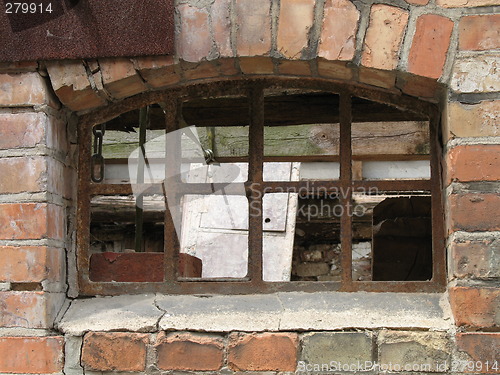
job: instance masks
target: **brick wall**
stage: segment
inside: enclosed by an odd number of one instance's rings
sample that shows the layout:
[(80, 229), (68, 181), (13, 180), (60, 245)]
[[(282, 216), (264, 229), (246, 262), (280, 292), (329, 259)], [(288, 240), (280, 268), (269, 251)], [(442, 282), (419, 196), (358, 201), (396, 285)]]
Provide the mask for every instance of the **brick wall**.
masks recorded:
[[(500, 361), (500, 219), (499, 155), (500, 151), (499, 101), (500, 15), (496, 0), (413, 0), (390, 2), (335, 0), (237, 0), (187, 1), (177, 5), (176, 56), (117, 58), (40, 62), (0, 63), (0, 237), (0, 373), (35, 374), (110, 372), (157, 373), (155, 368), (166, 371), (197, 371), (209, 373), (317, 371), (313, 366), (333, 360), (354, 364), (355, 360), (383, 363), (434, 363), (430, 371), (392, 369), (400, 373), (485, 373), (484, 369), (452, 367), (452, 361)], [(199, 80), (235, 79), (254, 75), (312, 77), (361, 84), (442, 103), (443, 113), (443, 156), (446, 233), (449, 290), (443, 296), (450, 304), (455, 321), (447, 331), (409, 327), (398, 330), (346, 326), (342, 331), (315, 330), (295, 332), (192, 332), (189, 326), (180, 331), (158, 332), (154, 325), (145, 332), (85, 332), (64, 335), (53, 323), (63, 314), (70, 300), (76, 297), (74, 222), (76, 167), (74, 117), (143, 92), (159, 90), (184, 82)]]

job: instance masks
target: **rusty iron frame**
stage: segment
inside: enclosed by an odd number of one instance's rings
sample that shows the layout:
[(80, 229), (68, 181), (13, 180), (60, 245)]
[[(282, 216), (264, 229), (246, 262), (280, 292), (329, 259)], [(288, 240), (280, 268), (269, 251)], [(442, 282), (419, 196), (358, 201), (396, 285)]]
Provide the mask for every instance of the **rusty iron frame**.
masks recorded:
[[(77, 252), (78, 286), (80, 295), (113, 295), (132, 293), (160, 292), (174, 294), (234, 294), (269, 293), (281, 291), (359, 291), (382, 292), (440, 292), (444, 290), (446, 280), (443, 206), (443, 194), (440, 165), (441, 153), (439, 138), (440, 117), (436, 105), (411, 97), (391, 92), (369, 89), (321, 79), (301, 79), (257, 77), (249, 79), (208, 80), (202, 84), (181, 85), (165, 91), (141, 94), (100, 110), (80, 116), (78, 129), (79, 145), (79, 166), (77, 223)], [(127, 184), (112, 184), (94, 183), (90, 181), (90, 147), (92, 136), (92, 127), (114, 118), (122, 113), (155, 103), (162, 103), (165, 110), (165, 128), (167, 133), (178, 129), (181, 101), (193, 98), (222, 96), (241, 95), (248, 97), (249, 107), (249, 130), (248, 180), (245, 184), (245, 193), (249, 202), (248, 267), (247, 277), (240, 279), (197, 279), (179, 278), (177, 265), (180, 245), (175, 233), (174, 220), (169, 210), (165, 210), (164, 253), (165, 282), (94, 282), (89, 279), (90, 256), (89, 252), (90, 234), (90, 202), (93, 195), (132, 195), (132, 187)], [(433, 254), (433, 277), (428, 281), (352, 281), (352, 217), (344, 214), (341, 218), (341, 281), (331, 282), (292, 281), (288, 282), (264, 282), (262, 276), (262, 244), (263, 240), (262, 219), (262, 200), (264, 194), (302, 189), (319, 190), (337, 192), (339, 188), (345, 191), (341, 200), (345, 213), (352, 201), (353, 192), (366, 190), (368, 187), (386, 191), (430, 191), (432, 198)], [(340, 161), (340, 180), (272, 182), (263, 180), (263, 163), (268, 160), (281, 161), (280, 158), (271, 159), (264, 157), (264, 90), (269, 88), (284, 88), (324, 90), (340, 95), (339, 107), (340, 121), (340, 155), (335, 159)], [(382, 103), (429, 118), (431, 151), (431, 180), (371, 180), (355, 181), (352, 176), (351, 105), (353, 96)], [(224, 187), (224, 194), (242, 194), (230, 186), (169, 180), (170, 188), (175, 192), (173, 199), (178, 203), (184, 194), (211, 194), (214, 190)], [(164, 194), (163, 184), (149, 186), (148, 194)], [(169, 175), (180, 166), (170, 164), (165, 166)]]

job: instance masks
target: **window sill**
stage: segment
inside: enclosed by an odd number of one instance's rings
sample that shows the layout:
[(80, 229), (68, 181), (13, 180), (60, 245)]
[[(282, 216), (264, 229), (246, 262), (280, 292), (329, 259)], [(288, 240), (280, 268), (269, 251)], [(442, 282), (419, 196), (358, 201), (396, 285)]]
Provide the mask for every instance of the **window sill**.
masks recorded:
[(429, 293), (372, 293), (362, 292), (354, 293), (324, 292), (316, 293), (290, 292), (263, 295), (211, 296), (144, 294), (94, 298), (74, 300), (58, 324), (58, 328), (66, 334), (79, 336), (88, 331), (118, 331), (153, 332), (161, 330), (182, 330), (215, 332), (250, 331), (339, 330), (349, 328), (367, 329), (388, 328), (400, 328), (448, 330), (453, 324), (447, 294)]

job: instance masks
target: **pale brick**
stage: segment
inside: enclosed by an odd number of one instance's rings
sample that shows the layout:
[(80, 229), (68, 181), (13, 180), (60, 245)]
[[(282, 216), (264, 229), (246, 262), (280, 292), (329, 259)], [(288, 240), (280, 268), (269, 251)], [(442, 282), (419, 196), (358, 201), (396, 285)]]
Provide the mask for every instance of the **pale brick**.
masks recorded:
[(166, 336), (161, 334), (156, 344), (158, 356), (158, 368), (165, 370), (207, 371), (217, 371), (223, 366), (224, 356), (224, 345), (221, 337), (213, 335), (189, 333), (173, 333)]
[(278, 51), (283, 54), (286, 58), (295, 59), (300, 58), (302, 49), (307, 48), (309, 31), (312, 26), (315, 0), (282, 0), (280, 4), (280, 9), (277, 42)]
[(480, 328), (500, 327), (500, 290), (496, 288), (451, 287), (449, 291), (450, 303), (455, 320), (455, 324), (459, 326), (470, 326)]
[(451, 82), (451, 87), (453, 91), (463, 93), (471, 93), (494, 92), (500, 91), (500, 69), (496, 69), (500, 64), (500, 54), (494, 54), (478, 55), (474, 57), (461, 57), (456, 59), (454, 64)]
[(443, 7), (447, 8), (464, 7), (472, 7), (489, 6), (493, 6), (498, 5), (498, 0), (436, 0), (436, 4)]
[(215, 0), (212, 6), (211, 11), (212, 24), (215, 42), (218, 47), (219, 53), (221, 57), (229, 57), (234, 56), (231, 45), (231, 21), (230, 17), (231, 5), (231, 0)]
[(391, 70), (396, 68), (399, 58), (399, 51), (404, 33), (408, 21), (409, 13), (403, 9), (382, 4), (376, 4), (372, 6), (370, 16), (370, 22), (364, 42), (362, 61), (364, 66), (380, 69)]
[(459, 25), (459, 49), (464, 50), (487, 50), (500, 48), (500, 14), (493, 15), (485, 15), (469, 16), (461, 18)]
[(409, 55), (408, 62), (408, 72), (427, 77), (434, 78), (438, 78), (441, 76), (446, 59), (453, 27), (453, 21), (445, 17), (432, 14), (426, 14), (419, 17), (417, 21), (416, 29)]
[(178, 44), (179, 54), (182, 59), (189, 62), (197, 62), (205, 58), (207, 58), (211, 50), (213, 42), (211, 37), (210, 30), (209, 15), (207, 9), (202, 9), (186, 4), (182, 4), (178, 6), (181, 19), (181, 27)]
[(31, 192), (36, 192), (46, 190), (47, 186), (47, 165), (45, 157), (16, 157), (14, 158), (6, 158), (0, 159), (0, 169), (2, 172), (2, 178), (0, 181), (0, 194), (10, 193)]
[[(396, 371), (403, 371), (407, 365), (409, 369), (427, 364), (430, 367), (422, 370), (427, 373), (432, 372), (444, 372), (448, 370), (450, 361), (450, 348), (449, 339), (446, 333), (440, 332), (382, 331), (378, 337), (378, 355), (380, 366), (391, 366)], [(399, 369), (395, 366), (399, 365)], [(438, 366), (443, 366), (444, 363), (444, 368)]]
[(64, 341), (63, 337), (57, 336), (51, 337), (0, 337), (0, 373), (10, 373), (47, 374), (58, 373), (62, 372), (63, 364), (63, 351)]
[(16, 203), (0, 204), (0, 239), (40, 239), (44, 238), (63, 239), (64, 233), (64, 212), (62, 207), (51, 204), (43, 203), (24, 203), (18, 204)]
[(486, 101), (475, 104), (464, 104), (457, 102), (448, 103), (447, 116), (445, 123), (446, 134), (448, 138), (459, 137), (477, 137), (500, 136), (500, 126), (497, 124), (500, 117), (500, 100), (495, 101)]
[(154, 88), (160, 88), (174, 84), (180, 80), (180, 76), (177, 74), (174, 60), (172, 56), (149, 56), (147, 57), (138, 57), (132, 60), (136, 69), (137, 69), (148, 84), (150, 86)]
[(348, 0), (327, 0), (325, 4), (322, 30), (319, 45), (318, 56), (326, 58), (328, 60), (351, 60), (354, 56), (356, 40), (356, 32), (360, 15), (354, 4)]
[(274, 65), (272, 59), (268, 57), (257, 57), (247, 58), (243, 57), (239, 59), (240, 64), (240, 68), (243, 74), (273, 74), (274, 70)]
[(264, 55), (268, 54), (271, 48), (271, 18), (270, 14), (271, 4), (270, 0), (254, 0), (250, 1), (244, 0), (236, 0), (236, 25), (238, 30), (237, 37), (237, 54), (240, 56), (247, 56)]
[(97, 92), (92, 87), (86, 69), (81, 60), (64, 60), (62, 61), (51, 61), (46, 63), (48, 73), (54, 90), (60, 101), (66, 106), (72, 110), (77, 111), (95, 108), (105, 104), (105, 100), (99, 96)]
[(341, 364), (356, 364), (358, 361), (363, 364), (373, 360), (373, 346), (371, 334), (359, 332), (322, 332), (318, 333), (306, 334), (302, 339), (302, 347), (300, 360), (307, 364), (325, 364), (332, 365), (331, 361), (336, 361), (337, 370), (332, 366), (330, 370), (335, 371), (341, 369)]
[(6, 113), (2, 113), (0, 116), (0, 149), (22, 148), (35, 147), (36, 145), (45, 143), (46, 135), (46, 131), (47, 115), (43, 113), (18, 113), (14, 114)]
[(470, 240), (458, 242), (454, 242), (450, 245), (450, 249), (452, 257), (453, 274), (457, 277), (462, 278), (500, 278), (500, 239), (485, 239), (483, 240)]
[(59, 106), (58, 101), (54, 98), (49, 89), (46, 80), (37, 72), (30, 72), (26, 73), (12, 74), (6, 73), (0, 74), (0, 106), (8, 107), (34, 106), (39, 105), (48, 105), (56, 108)]
[(91, 332), (85, 335), (83, 343), (81, 362), (83, 366), (86, 370), (104, 371), (144, 371), (146, 360), (146, 346), (148, 342), (148, 335), (140, 333), (116, 332)]
[(268, 332), (264, 333), (256, 333), (250, 334), (234, 333), (229, 336), (228, 359), (229, 367), (234, 370), (245, 371), (295, 371), (297, 363), (298, 337), (296, 333), (275, 333)]
[(124, 58), (107, 58), (103, 59), (99, 59), (99, 64), (101, 71), (103, 83), (106, 90), (116, 99), (120, 99), (134, 95), (143, 92), (147, 89), (139, 75), (137, 73), (132, 62), (128, 59)]
[(30, 246), (24, 247), (0, 246), (0, 281), (13, 282), (40, 282), (44, 280), (55, 281), (61, 281), (62, 275), (64, 264), (64, 251), (60, 249), (45, 247)]

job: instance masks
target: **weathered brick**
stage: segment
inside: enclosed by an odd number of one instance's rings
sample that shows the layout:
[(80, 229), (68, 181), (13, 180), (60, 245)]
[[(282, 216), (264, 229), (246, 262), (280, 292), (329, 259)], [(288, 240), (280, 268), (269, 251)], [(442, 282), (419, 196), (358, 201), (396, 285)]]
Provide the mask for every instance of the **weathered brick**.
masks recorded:
[(70, 109), (76, 111), (91, 109), (101, 106), (105, 104), (105, 100), (99, 96), (97, 92), (92, 87), (86, 69), (81, 60), (64, 60), (62, 61), (51, 61), (46, 63), (49, 76), (54, 90), (60, 101)]
[(2, 172), (2, 178), (0, 181), (0, 194), (8, 193), (31, 192), (36, 192), (46, 190), (47, 184), (47, 166), (45, 157), (16, 157), (14, 158), (6, 158), (0, 159), (0, 169)]
[(210, 51), (213, 43), (210, 31), (209, 14), (207, 10), (186, 4), (182, 4), (178, 6), (181, 19), (178, 49), (179, 49), (179, 54), (182, 59), (189, 62), (197, 62), (208, 57)]
[(500, 48), (500, 14), (496, 14), (494, 15), (486, 15), (468, 16), (461, 18), (459, 25), (459, 49), (464, 50), (476, 50), (476, 51)]
[[(462, 369), (457, 369), (458, 371), (462, 371), (470, 373), (481, 371), (481, 373), (496, 374), (500, 373), (500, 370), (498, 360), (500, 357), (500, 333), (492, 333), (483, 332), (479, 333), (458, 333), (456, 336), (456, 342), (459, 351), (467, 354), (468, 358), (464, 362), (465, 366), (462, 365)], [(475, 366), (466, 366), (472, 361)]]
[(255, 0), (251, 1), (243, 0), (236, 0), (236, 25), (238, 29), (237, 38), (237, 52), (238, 56), (251, 56), (268, 54), (271, 48), (271, 18), (270, 14), (271, 4), (270, 0)]
[(475, 137), (500, 136), (500, 128), (497, 121), (500, 116), (500, 100), (492, 101), (484, 101), (477, 104), (470, 105), (457, 102), (448, 103), (446, 123), (445, 126), (448, 138), (457, 137)]
[(137, 73), (131, 60), (124, 58), (104, 58), (99, 60), (99, 64), (105, 89), (116, 99), (121, 99), (127, 97), (146, 91), (147, 89), (142, 79)]
[(447, 183), (454, 181), (495, 181), (500, 180), (500, 145), (463, 145), (452, 148), (447, 155)]
[(287, 60), (283, 60), (279, 62), (278, 70), (279, 68), (279, 73), (284, 74), (290, 75), (311, 76), (311, 71), (310, 66), (308, 61), (300, 61), (296, 60), (292, 61)]
[(407, 3), (414, 5), (427, 5), (429, 1), (430, 0), (406, 0)]
[(450, 247), (453, 263), (453, 273), (456, 277), (463, 278), (485, 278), (500, 277), (500, 239), (486, 239), (482, 240), (470, 240), (458, 242), (453, 242)]
[(213, 335), (189, 333), (173, 333), (168, 335), (160, 335), (157, 342), (158, 364), (159, 368), (165, 370), (209, 371), (214, 371), (218, 370), (223, 366), (224, 356), (224, 345), (221, 337)]
[(230, 17), (231, 5), (231, 1), (227, 0), (215, 0), (211, 8), (211, 16), (215, 42), (218, 47), (219, 53), (221, 57), (229, 57), (234, 56), (231, 45), (231, 21)]
[(315, 2), (314, 0), (282, 0), (280, 4), (280, 9), (277, 42), (278, 51), (288, 58), (295, 59), (299, 58), (303, 49), (307, 47), (309, 31), (313, 23), (313, 17)]
[(455, 60), (452, 73), (452, 77), (450, 85), (453, 91), (463, 93), (472, 93), (495, 92), (500, 91), (500, 70), (495, 68), (500, 65), (500, 53), (489, 53), (487, 54), (479, 54), (475, 56), (460, 57)]
[(498, 0), (436, 0), (436, 4), (443, 7), (447, 8), (464, 7), (472, 7), (487, 6), (491, 6), (498, 5)]
[(354, 56), (356, 40), (356, 33), (360, 14), (352, 2), (347, 0), (327, 0), (325, 4), (323, 22), (323, 26), (321, 34), (318, 52), (318, 56), (326, 58), (328, 60), (351, 60)]
[(335, 361), (335, 366), (332, 366), (331, 370), (340, 370), (344, 364), (355, 364), (359, 362), (363, 364), (367, 362), (373, 361), (373, 347), (371, 334), (356, 332), (324, 332), (320, 333), (305, 334), (302, 340), (301, 361), (307, 364), (325, 364), (332, 365), (331, 361)]
[(61, 305), (61, 294), (53, 293), (49, 293), (38, 291), (7, 291), (5, 292), (0, 292), (0, 305), (2, 308), (2, 314), (0, 314), (0, 327), (44, 328), (51, 328), (55, 317)]
[(318, 62), (318, 71), (319, 75), (328, 78), (347, 80), (351, 80), (353, 77), (353, 70), (346, 66), (346, 63), (342, 62), (334, 61), (327, 61), (321, 58)]
[(498, 216), (498, 212), (500, 212), (500, 196), (497, 194), (451, 194), (448, 199), (448, 211), (447, 215), (448, 225), (448, 230), (451, 232), (459, 230), (468, 231), (495, 231), (500, 230), (500, 222), (491, 219)]
[(141, 75), (150, 86), (154, 88), (160, 88), (177, 83), (180, 79), (180, 77), (176, 72), (173, 57), (171, 56), (149, 56), (147, 57), (138, 57), (132, 60), (136, 69), (140, 72)]
[(146, 346), (148, 342), (148, 335), (140, 333), (116, 332), (90, 332), (84, 336), (82, 351), (81, 363), (86, 370), (105, 371), (144, 371), (146, 359)]
[(49, 105), (55, 108), (59, 106), (58, 101), (53, 97), (46, 81), (38, 72), (29, 72), (27, 73), (12, 74), (6, 73), (0, 74), (0, 106), (7, 107), (33, 106), (40, 105)]
[(408, 68), (408, 72), (427, 77), (434, 78), (438, 78), (441, 76), (446, 59), (453, 27), (453, 21), (445, 17), (432, 14), (426, 14), (421, 16), (417, 20), (416, 29), (409, 55)]
[(43, 113), (2, 113), (0, 116), (0, 149), (23, 148), (33, 147), (41, 143), (45, 143), (46, 135), (46, 129), (47, 115)]
[(256, 333), (250, 334), (234, 333), (229, 336), (228, 361), (229, 367), (234, 370), (245, 371), (295, 371), (297, 364), (298, 337), (296, 333), (275, 333), (268, 332), (264, 333)]
[(274, 70), (274, 65), (272, 59), (268, 57), (239, 57), (240, 68), (243, 74), (273, 74)]
[(0, 239), (39, 239), (44, 238), (63, 239), (64, 233), (64, 215), (62, 207), (44, 203), (24, 203), (20, 204), (14, 203), (0, 204)]
[(13, 373), (44, 374), (61, 373), (63, 366), (63, 351), (64, 341), (63, 337), (57, 336), (51, 337), (0, 337), (0, 373)]
[(461, 326), (470, 326), (480, 328), (500, 327), (500, 290), (497, 288), (483, 288), (461, 287), (452, 287), (449, 291), (451, 307), (455, 318), (456, 325)]
[(396, 68), (399, 58), (399, 51), (409, 16), (408, 12), (400, 8), (381, 4), (376, 4), (371, 7), (370, 22), (365, 39), (363, 48), (362, 63), (365, 66), (380, 69), (391, 70)]
[[(442, 332), (383, 331), (378, 335), (378, 356), (380, 365), (391, 369), (398, 372), (406, 369), (421, 368), (425, 373), (434, 372), (447, 372), (450, 362), (450, 343), (446, 333)], [(424, 369), (419, 366), (429, 366)]]
[(0, 246), (0, 281), (7, 282), (40, 282), (44, 280), (58, 281), (62, 280), (63, 262), (64, 251), (55, 248), (31, 246), (23, 247)]

